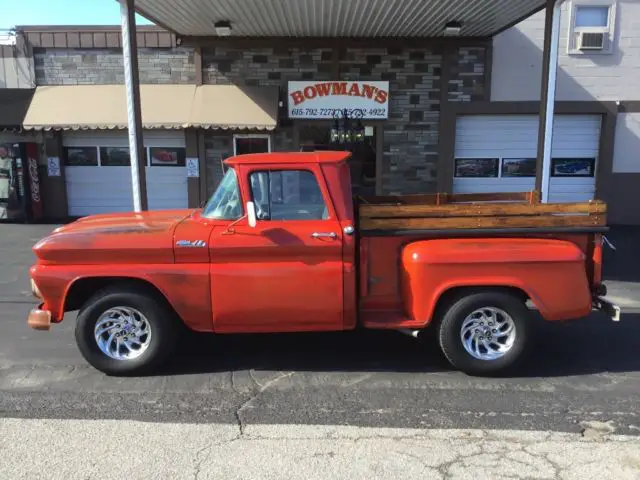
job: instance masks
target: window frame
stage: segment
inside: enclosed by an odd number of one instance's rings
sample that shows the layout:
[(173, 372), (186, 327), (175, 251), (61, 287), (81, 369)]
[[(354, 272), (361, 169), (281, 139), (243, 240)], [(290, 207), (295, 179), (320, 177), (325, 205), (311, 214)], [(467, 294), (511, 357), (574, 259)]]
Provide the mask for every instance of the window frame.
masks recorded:
[[(257, 219), (258, 222), (300, 222), (334, 221), (338, 218), (333, 204), (323, 172), (318, 165), (310, 165), (302, 167), (299, 165), (278, 165), (277, 168), (272, 168), (268, 165), (257, 165), (243, 170), (242, 175), (247, 187), (247, 198), (254, 202), (253, 190), (251, 186), (251, 174), (264, 172), (268, 173), (277, 172), (296, 171), (301, 172), (303, 171), (311, 173), (318, 185), (327, 213), (327, 218), (322, 219), (270, 219)], [(269, 191), (269, 198), (271, 198), (271, 191)]]
[[(182, 168), (186, 168), (186, 157), (187, 159), (186, 147), (176, 147), (154, 146), (144, 146), (147, 157), (146, 166), (151, 168), (156, 167)], [(152, 164), (152, 159), (151, 150), (153, 149), (176, 150), (183, 150), (183, 161), (180, 165), (180, 157), (178, 157), (178, 164), (156, 165)]]
[[(569, 8), (569, 16), (567, 50), (567, 54), (572, 56), (593, 55), (609, 55), (613, 53), (615, 45), (616, 33), (616, 14), (617, 0), (571, 0)], [(608, 19), (606, 27), (599, 26), (583, 27), (576, 26), (577, 12), (582, 7), (593, 7), (608, 8)], [(605, 33), (605, 47), (601, 50), (582, 50), (578, 48), (578, 36), (582, 33)]]
[(237, 151), (237, 147), (236, 140), (239, 139), (267, 139), (268, 150), (266, 153), (272, 153), (272, 142), (270, 134), (233, 134), (233, 154), (234, 156), (238, 155)]
[[(63, 164), (64, 168), (83, 167), (100, 167), (101, 163), (99, 147), (93, 146), (62, 146), (63, 152)], [(68, 149), (94, 149), (95, 153), (96, 165), (68, 165)]]

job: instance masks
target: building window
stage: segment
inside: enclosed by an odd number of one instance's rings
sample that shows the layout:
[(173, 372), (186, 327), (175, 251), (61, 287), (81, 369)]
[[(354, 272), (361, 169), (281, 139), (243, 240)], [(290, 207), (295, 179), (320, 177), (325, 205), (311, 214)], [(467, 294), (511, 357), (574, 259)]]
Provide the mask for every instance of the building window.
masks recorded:
[(186, 148), (174, 148), (152, 147), (150, 149), (150, 166), (169, 166), (184, 167), (186, 164)]
[(454, 176), (458, 178), (495, 178), (499, 177), (499, 158), (456, 158), (455, 163)]
[(503, 158), (502, 160), (501, 177), (516, 177), (520, 178), (525, 177), (536, 177), (536, 158)]
[(64, 155), (64, 166), (98, 166), (98, 162), (97, 147), (65, 147), (63, 151)]
[(100, 166), (131, 166), (129, 148), (125, 147), (100, 147)]
[(582, 6), (578, 5), (576, 8), (575, 25), (576, 28), (604, 28), (608, 26), (609, 20), (609, 6)]
[(552, 158), (552, 169), (551, 173), (552, 177), (595, 177), (595, 167), (596, 159), (592, 157), (590, 158)]
[(575, 0), (572, 4), (571, 10), (568, 49), (569, 54), (609, 54), (613, 52), (615, 17), (615, 0)]
[(258, 220), (320, 220), (328, 218), (328, 213), (319, 184), (315, 176), (311, 171), (303, 170), (286, 170), (284, 171), (269, 171), (255, 172), (250, 175), (251, 194), (256, 208), (256, 215)]
[(234, 137), (234, 155), (238, 155), (254, 153), (267, 153), (271, 151), (271, 139), (269, 135), (256, 135), (252, 134), (244, 135), (236, 134)]

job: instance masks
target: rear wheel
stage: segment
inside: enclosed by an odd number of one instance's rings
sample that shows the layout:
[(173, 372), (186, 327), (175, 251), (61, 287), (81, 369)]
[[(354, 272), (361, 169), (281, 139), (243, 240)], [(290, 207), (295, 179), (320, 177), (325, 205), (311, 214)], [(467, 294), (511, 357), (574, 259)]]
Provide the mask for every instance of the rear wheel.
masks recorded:
[(488, 290), (459, 296), (450, 303), (443, 316), (439, 327), (438, 336), (440, 346), (447, 359), (454, 367), (470, 375), (496, 375), (505, 373), (512, 369), (522, 360), (531, 337), (531, 313), (522, 301), (509, 293)]
[(82, 355), (93, 367), (109, 375), (138, 375), (148, 373), (159, 366), (171, 351), (176, 341), (177, 323), (172, 312), (165, 306), (163, 301), (150, 292), (122, 287), (110, 287), (99, 292), (86, 302), (79, 312), (75, 331), (76, 341)]

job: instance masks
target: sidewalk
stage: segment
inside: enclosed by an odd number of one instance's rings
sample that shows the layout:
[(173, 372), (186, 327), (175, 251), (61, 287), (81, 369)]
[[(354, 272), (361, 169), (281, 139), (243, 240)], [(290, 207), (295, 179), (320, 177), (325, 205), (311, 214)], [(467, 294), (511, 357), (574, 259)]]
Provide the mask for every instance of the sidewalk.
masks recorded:
[(75, 479), (104, 478), (108, 471), (132, 479), (261, 479), (344, 480), (397, 479), (447, 479), (495, 480), (504, 478), (629, 480), (640, 478), (640, 437), (606, 436), (607, 425), (588, 426), (585, 435), (520, 431), (388, 429), (333, 426), (261, 425), (247, 426), (241, 434), (236, 425), (155, 424), (126, 421), (30, 420), (0, 419), (0, 450), (4, 459), (0, 467), (0, 479)]

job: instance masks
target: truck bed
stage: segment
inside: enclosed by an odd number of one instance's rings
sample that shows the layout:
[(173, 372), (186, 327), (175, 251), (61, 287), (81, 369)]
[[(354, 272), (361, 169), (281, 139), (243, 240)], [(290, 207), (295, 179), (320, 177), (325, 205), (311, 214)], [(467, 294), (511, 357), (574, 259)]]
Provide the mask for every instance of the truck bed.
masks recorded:
[(418, 324), (407, 314), (402, 294), (402, 268), (399, 262), (404, 247), (412, 242), (452, 238), (521, 238), (568, 241), (577, 246), (584, 254), (587, 279), (591, 285), (599, 282), (601, 275), (601, 248), (595, 248), (600, 234), (606, 231), (606, 203), (599, 201), (572, 203), (540, 203), (535, 192), (522, 193), (384, 196), (359, 198), (356, 206), (360, 238), (359, 253), (360, 272), (359, 285), (361, 322), (369, 328), (413, 328)]
[(536, 192), (517, 193), (465, 194), (442, 194), (395, 196), (360, 197), (357, 207), (359, 228), (362, 235), (371, 236), (396, 234), (423, 233), (437, 231), (455, 234), (520, 233), (550, 230), (557, 232), (599, 232), (606, 231), (606, 203), (597, 200), (575, 203), (539, 203)]

